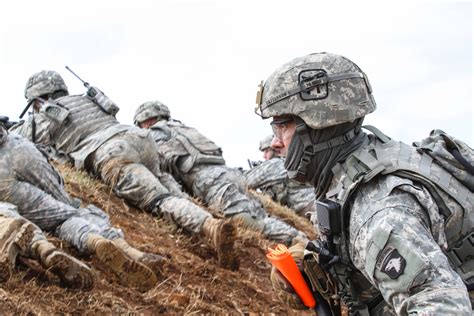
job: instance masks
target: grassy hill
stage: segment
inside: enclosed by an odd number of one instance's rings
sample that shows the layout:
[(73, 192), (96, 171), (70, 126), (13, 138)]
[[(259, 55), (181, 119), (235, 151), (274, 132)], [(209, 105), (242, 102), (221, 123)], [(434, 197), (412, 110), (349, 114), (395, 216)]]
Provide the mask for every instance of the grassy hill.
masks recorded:
[[(122, 228), (129, 243), (142, 250), (158, 253), (168, 258), (168, 262), (164, 265), (157, 285), (147, 292), (142, 293), (136, 290), (122, 286), (115, 275), (93, 257), (82, 257), (66, 243), (52, 237), (50, 238), (55, 244), (84, 261), (93, 269), (95, 276), (95, 287), (89, 291), (70, 290), (60, 286), (59, 281), (50, 273), (31, 261), (25, 260), (16, 268), (15, 273), (8, 281), (0, 285), (0, 310), (2, 314), (29, 315), (41, 315), (62, 313), (95, 314), (139, 313), (148, 314), (187, 314), (260, 313), (293, 314), (297, 312), (290, 309), (277, 298), (272, 289), (269, 277), (271, 267), (265, 256), (267, 247), (274, 245), (254, 232), (239, 229), (236, 247), (240, 257), (240, 269), (236, 271), (225, 270), (218, 266), (214, 251), (204, 243), (200, 237), (187, 234), (163, 219), (159, 219), (127, 205), (124, 201), (118, 198), (103, 184), (84, 173), (67, 166), (57, 166), (65, 179), (67, 191), (73, 196), (81, 199), (84, 204), (92, 203), (106, 211), (110, 215), (112, 223), (116, 226)], [(252, 191), (261, 200), (269, 213), (276, 214), (313, 237), (312, 228), (308, 221), (294, 215), (292, 211), (275, 203), (265, 196)]]

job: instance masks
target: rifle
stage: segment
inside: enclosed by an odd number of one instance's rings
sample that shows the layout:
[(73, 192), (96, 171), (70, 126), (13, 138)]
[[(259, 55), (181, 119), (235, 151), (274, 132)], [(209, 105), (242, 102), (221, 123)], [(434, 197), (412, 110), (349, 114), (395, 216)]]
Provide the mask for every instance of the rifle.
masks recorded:
[(259, 161), (252, 161), (249, 159), (247, 159), (248, 164), (250, 168), (251, 169), (258, 166), (263, 162)]
[(94, 101), (102, 110), (109, 114), (114, 115), (119, 111), (119, 107), (99, 89), (93, 86), (92, 86), (81, 78), (73, 71), (66, 65), (65, 68), (73, 74), (76, 78), (80, 80), (87, 89), (86, 93), (88, 97)]
[(29, 100), (26, 106), (21, 113), (19, 117), (21, 119), (22, 119), (24, 115), (25, 115), (29, 108), (30, 108), (31, 104), (33, 104), (36, 99), (37, 98), (32, 98), (34, 99)]
[(7, 130), (11, 128), (13, 126), (19, 122), (10, 121), (9, 118), (10, 117), (4, 116), (0, 116), (0, 123), (4, 123), (3, 124)]

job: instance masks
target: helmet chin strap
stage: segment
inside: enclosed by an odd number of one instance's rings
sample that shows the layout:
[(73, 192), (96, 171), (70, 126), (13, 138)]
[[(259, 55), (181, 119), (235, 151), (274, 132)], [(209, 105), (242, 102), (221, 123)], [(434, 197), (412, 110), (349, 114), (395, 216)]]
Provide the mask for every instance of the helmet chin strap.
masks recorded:
[(300, 137), (302, 141), (303, 145), (303, 154), (298, 165), (297, 170), (292, 171), (288, 171), (288, 176), (289, 178), (303, 183), (307, 181), (307, 177), (308, 167), (312, 159), (316, 153), (332, 148), (340, 146), (350, 141), (357, 135), (361, 128), (354, 128), (343, 134), (330, 139), (321, 143), (313, 144), (310, 137), (307, 125), (300, 119), (296, 119), (296, 127), (295, 131)]

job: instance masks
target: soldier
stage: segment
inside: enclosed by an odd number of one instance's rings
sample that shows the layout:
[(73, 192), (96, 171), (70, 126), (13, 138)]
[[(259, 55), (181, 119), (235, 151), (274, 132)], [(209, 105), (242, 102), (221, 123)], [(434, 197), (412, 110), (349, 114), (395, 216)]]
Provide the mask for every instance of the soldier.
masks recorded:
[(115, 117), (118, 107), (97, 88), (90, 87), (85, 95), (69, 95), (65, 82), (56, 71), (41, 71), (31, 76), (25, 87), (25, 96), (35, 109), (26, 122), (11, 129), (13, 131), (31, 139), (38, 143), (52, 147), (56, 155), (67, 157), (73, 161), (76, 168), (85, 170), (94, 175), (98, 175), (106, 183), (112, 187), (115, 194), (143, 210), (156, 215), (163, 215), (188, 231), (202, 234), (217, 251), (219, 264), (224, 267), (233, 269), (237, 268), (237, 262), (232, 249), (235, 237), (234, 225), (226, 221), (213, 218), (207, 211), (192, 203), (172, 177), (160, 171), (154, 148), (155, 144), (147, 132), (132, 126), (120, 124)]
[(134, 124), (145, 129), (150, 129), (157, 146), (158, 157), (162, 164), (162, 169), (170, 172), (178, 179), (183, 182), (186, 189), (209, 205), (219, 209), (225, 216), (233, 219), (248, 228), (261, 232), (266, 238), (290, 245), (295, 237), (305, 238), (304, 234), (280, 220), (272, 217), (268, 217), (261, 204), (255, 199), (246, 194), (245, 180), (240, 171), (227, 167), (223, 158), (221, 148), (193, 128), (187, 126), (176, 120), (171, 119), (168, 107), (159, 101), (144, 102), (137, 109), (134, 116)]
[[(46, 158), (32, 143), (19, 135), (5, 134), (4, 140), (0, 147), (0, 200), (16, 205), (16, 211), (0, 212), (1, 216), (13, 218), (24, 218), (36, 224), (42, 230), (52, 232), (60, 239), (68, 241), (82, 253), (95, 253), (98, 258), (115, 272), (123, 284), (146, 290), (154, 286), (157, 280), (156, 276), (152, 269), (157, 272), (164, 260), (161, 256), (149, 253), (144, 253), (132, 247), (126, 242), (122, 231), (111, 226), (108, 216), (103, 211), (92, 205), (83, 208), (79, 207), (80, 201), (71, 199), (64, 189), (62, 178), (49, 163)], [(31, 252), (35, 253), (37, 257), (46, 258), (56, 248), (43, 240), (33, 243)], [(69, 262), (65, 262), (63, 265), (65, 269)]]
[(43, 267), (58, 276), (64, 285), (72, 288), (85, 289), (91, 288), (93, 284), (93, 277), (90, 268), (80, 261), (62, 251), (47, 240), (40, 228), (21, 216), (20, 216), (16, 207), (10, 203), (0, 202), (0, 282), (8, 280), (16, 263), (18, 256), (26, 257), (34, 259), (40, 262)]
[(294, 210), (298, 215), (309, 218), (309, 214), (314, 211), (314, 205), (315, 199), (314, 190), (312, 186), (301, 184), (288, 178), (284, 165), (284, 159), (280, 157), (278, 153), (270, 147), (274, 135), (271, 135), (260, 142), (259, 148), (264, 154), (265, 161), (245, 172), (245, 176), (246, 182), (249, 188), (257, 190), (258, 189), (270, 196), (273, 200)]
[[(374, 111), (376, 107), (368, 79), (358, 66), (343, 56), (326, 53), (317, 53), (294, 59), (276, 70), (261, 87), (256, 109), (263, 118), (273, 117), (271, 124), (274, 134), (272, 147), (286, 154), (285, 166), (291, 178), (309, 182), (314, 186), (318, 203), (314, 221), (318, 220), (319, 239), (306, 245), (308, 255), (303, 257), (303, 244), (291, 249), (296, 261), (303, 262), (304, 269), (315, 288), (329, 300), (340, 298), (353, 314), (382, 314), (390, 312), (400, 314), (472, 314), (467, 287), (472, 291), (474, 275), (473, 262), (473, 178), (467, 172), (469, 165), (463, 157), (454, 159), (447, 169), (441, 168), (442, 160), (433, 155), (449, 153), (432, 144), (448, 144), (451, 151), (465, 153), (472, 163), (474, 156), (472, 150), (463, 143), (436, 132), (430, 137), (432, 142), (417, 148), (392, 140), (374, 128), (368, 127), (374, 134), (367, 134), (360, 129), (364, 116)], [(281, 274), (272, 270), (272, 282), (280, 297), (296, 308), (303, 306)], [(325, 273), (331, 276), (333, 292), (327, 290), (329, 282), (322, 282), (320, 276)], [(460, 166), (455, 172), (447, 172), (454, 166)]]
[(280, 156), (271, 146), (271, 142), (273, 138), (273, 135), (270, 135), (260, 141), (259, 148), (260, 151), (263, 152), (263, 159), (266, 161), (276, 157)]

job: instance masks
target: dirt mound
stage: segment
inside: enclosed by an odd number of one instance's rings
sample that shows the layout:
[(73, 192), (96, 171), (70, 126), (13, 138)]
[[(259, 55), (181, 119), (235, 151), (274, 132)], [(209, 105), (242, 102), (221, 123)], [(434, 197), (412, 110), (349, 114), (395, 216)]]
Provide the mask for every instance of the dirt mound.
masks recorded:
[[(15, 273), (7, 282), (1, 284), (0, 295), (0, 309), (3, 314), (29, 314), (27, 315), (60, 313), (95, 314), (128, 313), (159, 314), (185, 314), (260, 313), (293, 314), (298, 312), (290, 309), (278, 299), (272, 290), (269, 274), (271, 267), (265, 257), (266, 248), (272, 244), (255, 233), (238, 229), (239, 238), (236, 247), (241, 259), (239, 271), (231, 271), (223, 269), (218, 266), (215, 252), (198, 237), (187, 234), (163, 219), (159, 219), (127, 205), (120, 199), (114, 196), (106, 186), (85, 174), (63, 166), (58, 166), (65, 179), (67, 191), (73, 196), (81, 199), (84, 204), (93, 203), (107, 212), (115, 226), (122, 228), (129, 243), (142, 250), (161, 254), (169, 260), (163, 267), (159, 283), (152, 289), (144, 293), (122, 286), (116, 276), (93, 257), (81, 257), (75, 250), (65, 243), (51, 237), (54, 243), (82, 260), (92, 267), (95, 275), (95, 287), (89, 291), (80, 291), (63, 288), (55, 277), (27, 260), (16, 268)], [(261, 198), (269, 212), (276, 213), (310, 235), (312, 231), (310, 223), (293, 215), (289, 210), (278, 205), (258, 194), (254, 193)]]

